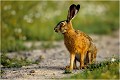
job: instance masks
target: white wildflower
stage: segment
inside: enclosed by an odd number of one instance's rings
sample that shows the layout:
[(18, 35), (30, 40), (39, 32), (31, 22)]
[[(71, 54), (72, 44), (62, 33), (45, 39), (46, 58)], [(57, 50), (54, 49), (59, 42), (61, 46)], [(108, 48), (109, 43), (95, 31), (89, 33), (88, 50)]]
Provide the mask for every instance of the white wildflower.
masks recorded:
[(32, 23), (33, 21), (30, 17), (27, 21), (28, 23)]
[(14, 31), (18, 33), (21, 33), (22, 31), (22, 29), (20, 28), (15, 28), (15, 30)]
[(14, 10), (12, 10), (11, 13), (12, 15), (16, 15), (16, 11)]
[(3, 9), (6, 10), (10, 10), (12, 6), (10, 5), (6, 5), (6, 7), (5, 5)]
[(111, 62), (113, 62), (117, 59), (113, 58), (112, 57)]
[(25, 20), (29, 23), (32, 23), (34, 21), (27, 15), (26, 15), (22, 18)]

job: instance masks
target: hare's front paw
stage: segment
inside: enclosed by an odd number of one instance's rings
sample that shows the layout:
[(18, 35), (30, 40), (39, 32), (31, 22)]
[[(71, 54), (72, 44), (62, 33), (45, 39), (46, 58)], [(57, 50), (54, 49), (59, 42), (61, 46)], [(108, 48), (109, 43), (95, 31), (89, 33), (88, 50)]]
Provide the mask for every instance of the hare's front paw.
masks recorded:
[(71, 66), (68, 65), (64, 68), (67, 69)]
[(85, 66), (80, 66), (79, 69), (85, 69), (87, 67)]
[[(74, 69), (80, 69), (78, 67), (74, 65), (73, 68)], [(71, 67), (69, 65), (64, 68), (67, 69)]]
[(72, 73), (72, 68), (71, 70), (70, 66), (66, 66), (65, 71), (65, 73)]

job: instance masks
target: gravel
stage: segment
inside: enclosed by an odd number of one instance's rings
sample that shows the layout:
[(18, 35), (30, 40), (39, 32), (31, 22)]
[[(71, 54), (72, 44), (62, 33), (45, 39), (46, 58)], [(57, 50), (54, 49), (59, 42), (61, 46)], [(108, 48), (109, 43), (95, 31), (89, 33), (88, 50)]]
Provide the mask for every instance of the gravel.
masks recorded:
[[(83, 71), (84, 70), (73, 70), (72, 74), (64, 74), (64, 69), (69, 63), (69, 53), (66, 49), (63, 41), (58, 41), (60, 42), (55, 42), (52, 44), (56, 45), (60, 45), (53, 48), (47, 49), (36, 49), (36, 50), (20, 52), (19, 56), (17, 53), (18, 58), (27, 56), (29, 60), (35, 60), (41, 57), (43, 60), (38, 64), (33, 64), (28, 66), (24, 66), (21, 68), (2, 68), (2, 69), (4, 72), (1, 77), (1, 79), (12, 79), (25, 80), (29, 79), (32, 80), (36, 80), (43, 79), (41, 80), (48, 79), (59, 79), (64, 77), (68, 77), (74, 74), (76, 74)], [(116, 56), (118, 57), (119, 55), (119, 48), (120, 42), (118, 38), (119, 38), (118, 34), (116, 35), (109, 36), (101, 35), (103, 36), (94, 35), (90, 35), (93, 39), (98, 49), (97, 57), (97, 61), (104, 61), (106, 58)], [(8, 56), (11, 57), (15, 56), (17, 52), (13, 52), (15, 53), (8, 53)], [(30, 41), (28, 45), (32, 45), (30, 43)], [(79, 67), (79, 63), (77, 63), (78, 65)], [(36, 42), (35, 44), (37, 44)], [(26, 44), (27, 46), (27, 43)]]

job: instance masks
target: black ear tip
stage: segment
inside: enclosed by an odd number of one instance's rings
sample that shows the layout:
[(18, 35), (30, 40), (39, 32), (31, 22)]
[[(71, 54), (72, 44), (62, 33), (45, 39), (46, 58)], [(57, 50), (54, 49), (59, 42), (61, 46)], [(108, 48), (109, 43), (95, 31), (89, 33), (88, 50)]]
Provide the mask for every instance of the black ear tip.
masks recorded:
[(73, 6), (75, 6), (75, 4), (70, 5)]
[(80, 7), (79, 3), (76, 7), (78, 10)]
[(69, 7), (71, 8), (76, 6), (77, 5), (73, 4)]

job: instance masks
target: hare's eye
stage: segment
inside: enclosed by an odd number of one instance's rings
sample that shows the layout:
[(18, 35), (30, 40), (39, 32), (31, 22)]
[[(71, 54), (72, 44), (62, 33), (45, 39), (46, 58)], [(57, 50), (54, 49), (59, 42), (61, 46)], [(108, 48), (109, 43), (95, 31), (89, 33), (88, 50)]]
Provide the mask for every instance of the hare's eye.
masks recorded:
[(63, 25), (63, 23), (60, 23), (60, 25)]
[(62, 22), (62, 26), (65, 26), (65, 24), (66, 23)]

